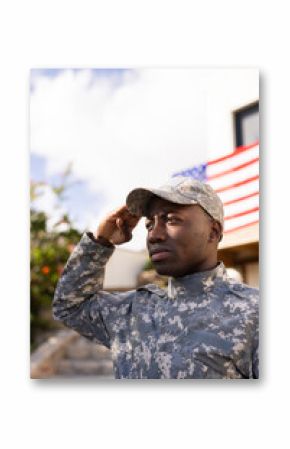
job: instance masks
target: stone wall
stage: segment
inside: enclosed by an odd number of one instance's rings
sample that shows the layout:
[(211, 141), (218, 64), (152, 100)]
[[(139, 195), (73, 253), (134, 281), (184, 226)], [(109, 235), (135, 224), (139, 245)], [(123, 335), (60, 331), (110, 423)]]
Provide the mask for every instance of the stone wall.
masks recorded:
[(103, 346), (90, 341), (71, 330), (61, 330), (51, 337), (36, 350), (31, 356), (31, 379), (40, 379), (56, 377), (74, 377), (93, 376), (99, 378), (113, 378), (113, 365), (110, 350)]

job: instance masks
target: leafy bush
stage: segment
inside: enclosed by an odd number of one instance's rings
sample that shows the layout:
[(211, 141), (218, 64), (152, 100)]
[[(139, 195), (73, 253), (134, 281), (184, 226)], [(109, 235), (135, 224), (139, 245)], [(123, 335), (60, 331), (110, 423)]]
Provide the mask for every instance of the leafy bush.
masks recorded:
[(153, 270), (154, 268), (153, 264), (151, 260), (151, 259), (148, 258), (145, 263), (143, 269), (144, 271)]
[[(31, 328), (31, 348), (32, 350), (45, 339), (48, 332), (60, 326), (52, 319), (51, 306), (55, 288), (66, 262), (75, 244), (79, 241), (81, 234), (77, 230), (72, 227), (69, 217), (65, 214), (62, 218), (54, 227), (52, 231), (47, 231), (47, 221), (49, 217), (43, 211), (37, 211), (32, 206), (30, 211), (31, 225), (30, 255), (31, 269), (30, 288), (31, 296), (30, 304)], [(32, 183), (32, 189), (31, 200), (35, 199), (37, 188), (40, 184)], [(62, 231), (57, 230), (61, 227)]]

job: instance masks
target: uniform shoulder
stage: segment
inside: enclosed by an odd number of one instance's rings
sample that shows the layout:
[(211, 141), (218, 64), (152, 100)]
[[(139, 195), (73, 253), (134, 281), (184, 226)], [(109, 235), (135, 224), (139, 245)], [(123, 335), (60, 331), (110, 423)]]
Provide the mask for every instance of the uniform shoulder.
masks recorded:
[(248, 285), (247, 284), (230, 279), (228, 279), (228, 286), (231, 292), (242, 298), (254, 299), (254, 300), (259, 298), (259, 289)]

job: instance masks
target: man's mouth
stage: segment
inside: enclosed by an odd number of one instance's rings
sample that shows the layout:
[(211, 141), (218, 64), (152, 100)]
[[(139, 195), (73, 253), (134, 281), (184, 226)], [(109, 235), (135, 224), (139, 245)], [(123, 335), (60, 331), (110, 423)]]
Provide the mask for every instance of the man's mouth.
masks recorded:
[(150, 255), (151, 259), (153, 262), (160, 261), (167, 259), (170, 256), (171, 252), (169, 249), (165, 248), (157, 248), (150, 251)]

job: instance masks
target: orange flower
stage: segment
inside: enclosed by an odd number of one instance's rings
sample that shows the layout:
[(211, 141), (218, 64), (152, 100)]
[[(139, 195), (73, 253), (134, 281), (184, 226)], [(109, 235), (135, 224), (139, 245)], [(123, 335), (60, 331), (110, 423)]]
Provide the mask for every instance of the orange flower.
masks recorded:
[(41, 269), (42, 273), (46, 275), (50, 272), (50, 268), (47, 266), (43, 266)]

